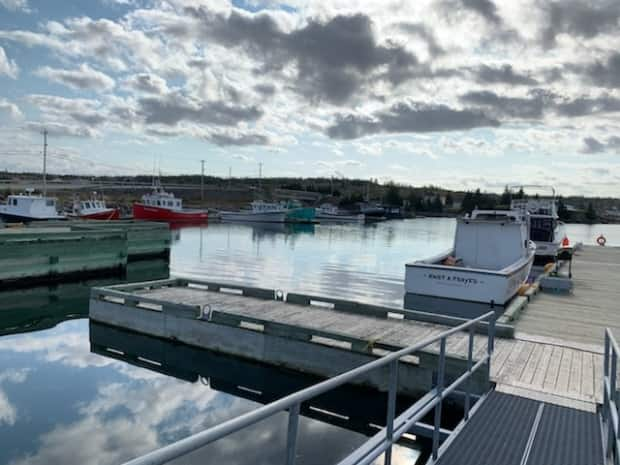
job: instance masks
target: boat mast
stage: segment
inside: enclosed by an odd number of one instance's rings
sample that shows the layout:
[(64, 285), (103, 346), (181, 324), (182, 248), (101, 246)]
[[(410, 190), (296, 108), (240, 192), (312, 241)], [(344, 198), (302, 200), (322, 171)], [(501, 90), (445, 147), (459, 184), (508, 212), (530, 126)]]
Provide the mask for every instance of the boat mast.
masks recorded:
[(204, 180), (205, 164), (205, 160), (201, 160), (201, 205), (205, 206), (204, 205)]
[(47, 147), (47, 138), (48, 132), (46, 128), (44, 128), (43, 131), (43, 197), (46, 197), (47, 188), (46, 177), (46, 169)]

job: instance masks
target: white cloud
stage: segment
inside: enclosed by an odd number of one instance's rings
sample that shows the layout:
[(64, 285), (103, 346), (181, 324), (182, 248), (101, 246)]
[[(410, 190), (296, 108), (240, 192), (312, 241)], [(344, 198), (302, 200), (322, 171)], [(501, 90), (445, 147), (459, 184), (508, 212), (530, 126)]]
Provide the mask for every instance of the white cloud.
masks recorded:
[(0, 46), (0, 75), (5, 75), (11, 78), (16, 79), (19, 73), (19, 68), (15, 61), (9, 59), (6, 54), (4, 49)]
[(25, 13), (29, 13), (32, 11), (28, 4), (28, 0), (0, 0), (0, 5), (10, 11), (20, 11)]
[(101, 72), (94, 69), (87, 64), (83, 64), (76, 70), (53, 68), (47, 66), (39, 68), (35, 71), (36, 75), (49, 79), (51, 81), (62, 84), (77, 90), (86, 90), (107, 91), (112, 89), (115, 85), (115, 81), (109, 76)]
[(8, 116), (9, 119), (14, 120), (20, 120), (23, 118), (23, 114), (17, 105), (5, 99), (0, 97), (0, 116), (4, 115)]

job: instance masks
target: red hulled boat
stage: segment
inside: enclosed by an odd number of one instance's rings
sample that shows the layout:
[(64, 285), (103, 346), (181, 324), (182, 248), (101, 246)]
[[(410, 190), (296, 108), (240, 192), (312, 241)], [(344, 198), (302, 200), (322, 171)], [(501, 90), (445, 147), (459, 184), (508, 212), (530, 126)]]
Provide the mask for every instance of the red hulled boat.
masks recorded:
[(81, 219), (96, 220), (118, 220), (120, 217), (120, 209), (108, 207), (107, 206), (103, 197), (98, 199), (95, 192), (92, 198), (84, 201), (77, 199), (73, 201), (73, 209), (69, 216), (73, 217), (77, 217)]
[(158, 182), (153, 185), (153, 192), (142, 197), (142, 202), (137, 202), (133, 204), (133, 217), (136, 219), (152, 221), (160, 221), (172, 223), (193, 223), (197, 224), (207, 222), (208, 218), (208, 212), (204, 210), (190, 209), (184, 209), (182, 206), (182, 199), (175, 197), (173, 193), (167, 193)]

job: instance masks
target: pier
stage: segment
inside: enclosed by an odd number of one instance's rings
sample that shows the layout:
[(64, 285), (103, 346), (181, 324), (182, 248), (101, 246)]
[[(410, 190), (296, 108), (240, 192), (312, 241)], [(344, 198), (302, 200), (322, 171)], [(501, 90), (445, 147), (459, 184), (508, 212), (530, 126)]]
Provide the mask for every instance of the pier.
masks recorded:
[(170, 231), (167, 224), (126, 221), (105, 222), (68, 221), (66, 222), (44, 222), (34, 223), (25, 227), (9, 227), (0, 229), (0, 288), (10, 288), (14, 286), (30, 286), (43, 283), (59, 282), (114, 275), (125, 273), (129, 261), (150, 258), (162, 257), (168, 260), (171, 242)]
[[(616, 453), (613, 439), (603, 441), (600, 422), (617, 437), (618, 419), (615, 401), (618, 351), (612, 333), (619, 318), (612, 318), (614, 289), (606, 287), (618, 274), (617, 255), (620, 249), (586, 247), (576, 255), (573, 271), (574, 287), (573, 293), (536, 293), (511, 323), (496, 323), (494, 311), (474, 320), (283, 291), (201, 281), (173, 279), (92, 289), (89, 314), (92, 321), (164, 339), (332, 380), (359, 369), (347, 382), (388, 393), (392, 390), (419, 399), (405, 417), (387, 417), (385, 429), (370, 438), (364, 449), (353, 454), (344, 463), (371, 463), (365, 459), (387, 453), (385, 438), (396, 432), (409, 431), (418, 420), (445, 401), (469, 410), (470, 399), (479, 399), (456, 429), (444, 432), (441, 423), (436, 421), (432, 463), (451, 464), (470, 463), (546, 465), (551, 464), (603, 464), (603, 442), (611, 455)], [(502, 450), (487, 441), (491, 431), (505, 435), (508, 449)], [(580, 338), (570, 336), (577, 317), (589, 325)], [(399, 353), (397, 376), (381, 362)], [(437, 388), (449, 386), (450, 395), (437, 395)], [(138, 459), (135, 463), (165, 463), (165, 460), (145, 461)], [(594, 282), (597, 274), (607, 275), (603, 282)], [(612, 326), (604, 345), (604, 327)], [(461, 460), (465, 454), (470, 454), (469, 462)], [(511, 424), (503, 433), (502, 424)], [(583, 307), (587, 317), (577, 312)]]

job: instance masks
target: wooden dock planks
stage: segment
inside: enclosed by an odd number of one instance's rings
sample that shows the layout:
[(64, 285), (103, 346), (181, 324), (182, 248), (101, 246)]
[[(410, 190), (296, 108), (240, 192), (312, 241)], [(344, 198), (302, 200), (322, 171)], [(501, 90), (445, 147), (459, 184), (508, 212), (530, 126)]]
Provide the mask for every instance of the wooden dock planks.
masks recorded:
[[(398, 348), (408, 346), (446, 330), (446, 326), (396, 318), (380, 318), (352, 312), (341, 312), (328, 307), (291, 304), (283, 301), (268, 300), (227, 293), (212, 292), (190, 287), (162, 287), (139, 292), (149, 298), (201, 307), (208, 304), (214, 311), (268, 325), (278, 325), (286, 337), (286, 328), (290, 328), (291, 332), (307, 331), (317, 335), (311, 341), (347, 347), (358, 339), (366, 347), (387, 347)], [(601, 401), (600, 377), (602, 370), (602, 355), (589, 345), (570, 347), (565, 347), (556, 340), (542, 337), (528, 338), (518, 336), (514, 339), (496, 339), (495, 351), (491, 365), (491, 379), (504, 389), (518, 390), (521, 395), (525, 392), (536, 398), (560, 399), (563, 405), (582, 404), (592, 405)], [(449, 338), (446, 347), (448, 355), (454, 357), (467, 357), (468, 334), (462, 333)], [(483, 335), (474, 335), (474, 352), (478, 358), (486, 352), (487, 338)], [(430, 351), (438, 351), (438, 345), (433, 345)], [(335, 344), (339, 336), (342, 341), (353, 341)], [(330, 336), (337, 338), (330, 343)]]

